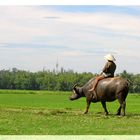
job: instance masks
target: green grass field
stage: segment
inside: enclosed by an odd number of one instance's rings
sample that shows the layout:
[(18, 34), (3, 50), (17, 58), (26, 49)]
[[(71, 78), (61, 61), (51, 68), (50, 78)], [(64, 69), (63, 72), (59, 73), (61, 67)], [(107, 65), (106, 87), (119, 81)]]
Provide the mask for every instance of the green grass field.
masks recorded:
[(78, 100), (71, 101), (67, 98), (73, 93), (69, 92), (62, 92), (40, 91), (36, 91), (4, 90), (0, 90), (0, 134), (13, 135), (140, 135), (140, 94), (129, 94), (127, 98), (126, 115), (125, 117), (120, 117), (115, 115), (116, 112), (119, 105), (118, 101), (107, 103), (107, 106), (110, 114), (107, 116), (104, 115), (103, 109), (100, 102), (98, 103), (92, 103), (90, 107), (89, 113), (85, 115), (83, 113), (85, 109), (86, 105), (85, 97)]

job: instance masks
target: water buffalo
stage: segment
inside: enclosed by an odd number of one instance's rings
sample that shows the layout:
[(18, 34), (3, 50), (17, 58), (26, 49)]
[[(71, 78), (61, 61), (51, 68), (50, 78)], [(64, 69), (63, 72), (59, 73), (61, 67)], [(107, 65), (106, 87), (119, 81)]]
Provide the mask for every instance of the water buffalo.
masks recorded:
[(121, 115), (121, 108), (122, 110), (123, 108), (123, 113), (122, 115), (125, 116), (125, 112), (126, 102), (125, 100), (127, 96), (129, 89), (129, 84), (128, 80), (124, 79), (120, 77), (114, 77), (112, 78), (106, 78), (102, 80), (99, 81), (98, 84), (96, 88), (97, 98), (93, 98), (93, 94), (91, 93), (94, 91), (88, 91), (92, 88), (95, 78), (93, 78), (87, 82), (84, 86), (80, 87), (79, 88), (76, 84), (73, 88), (73, 94), (74, 95), (70, 96), (70, 100), (75, 100), (81, 97), (86, 97), (87, 104), (86, 111), (84, 112), (85, 114), (88, 113), (88, 110), (91, 102), (98, 102), (100, 101), (103, 107), (106, 114), (107, 116), (108, 114), (108, 112), (106, 106), (106, 102), (110, 102), (116, 100), (117, 98), (120, 104), (120, 107), (118, 108), (117, 115)]

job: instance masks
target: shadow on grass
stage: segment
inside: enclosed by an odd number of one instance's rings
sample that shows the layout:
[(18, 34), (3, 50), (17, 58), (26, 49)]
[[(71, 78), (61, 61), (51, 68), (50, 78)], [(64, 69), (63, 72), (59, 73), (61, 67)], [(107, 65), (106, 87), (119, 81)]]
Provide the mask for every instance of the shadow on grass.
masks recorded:
[(140, 114), (138, 113), (126, 113), (126, 116), (121, 116), (121, 115), (119, 116), (115, 114), (110, 113), (107, 115), (106, 116), (104, 112), (90, 112), (86, 114), (84, 114), (84, 110), (78, 110), (70, 108), (60, 109), (43, 109), (27, 108), (1, 108), (0, 111), (1, 112), (17, 113), (29, 113), (38, 115), (49, 116), (51, 115), (56, 116), (80, 116), (87, 117), (85, 116), (89, 117), (87, 116), (91, 117), (94, 116), (92, 117), (103, 118), (107, 119), (110, 118), (114, 118), (112, 117), (117, 118), (115, 117), (122, 118), (139, 118), (140, 120)]
[(140, 118), (140, 114), (136, 113), (129, 113), (124, 116), (120, 115), (115, 115), (117, 114), (110, 113), (107, 115), (106, 116), (104, 112), (90, 112), (86, 114), (85, 115), (83, 110), (74, 110), (70, 108), (66, 109), (68, 108), (65, 109), (56, 109), (42, 110), (34, 111), (34, 113), (39, 115), (43, 115), (47, 116), (48, 115), (59, 116), (63, 115), (72, 116), (80, 116), (87, 117), (85, 116), (89, 117), (87, 116), (91, 117), (94, 116), (92, 117), (103, 118), (107, 119), (110, 118), (117, 118), (115, 117), (120, 118)]
[(116, 117), (125, 117), (129, 118), (138, 117), (140, 118), (140, 113), (126, 113), (126, 115), (125, 116), (121, 115), (118, 115), (110, 113), (107, 115), (104, 114), (106, 113), (102, 112), (96, 112), (95, 116), (96, 115), (101, 115), (99, 116), (103, 115), (105, 116)]
[(127, 119), (128, 118), (132, 118), (135, 117), (140, 118), (140, 114), (136, 113), (128, 113), (130, 114), (126, 114)]

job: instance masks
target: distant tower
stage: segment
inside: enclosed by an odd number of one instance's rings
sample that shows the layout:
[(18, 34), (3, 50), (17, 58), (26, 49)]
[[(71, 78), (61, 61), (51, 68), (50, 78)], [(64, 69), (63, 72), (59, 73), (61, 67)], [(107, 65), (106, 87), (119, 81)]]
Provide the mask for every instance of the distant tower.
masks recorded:
[(56, 68), (56, 74), (58, 74), (58, 69), (59, 65), (58, 62), (58, 58), (57, 56)]

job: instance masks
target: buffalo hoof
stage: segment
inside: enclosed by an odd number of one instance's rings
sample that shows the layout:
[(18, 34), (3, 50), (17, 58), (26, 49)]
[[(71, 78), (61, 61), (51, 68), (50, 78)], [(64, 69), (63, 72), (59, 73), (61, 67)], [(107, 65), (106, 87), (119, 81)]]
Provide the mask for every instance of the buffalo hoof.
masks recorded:
[(120, 112), (116, 112), (118, 113), (116, 115), (120, 116), (121, 115)]
[(87, 114), (89, 112), (85, 111), (84, 114)]
[(106, 117), (108, 115), (110, 114), (107, 112), (105, 112)]

